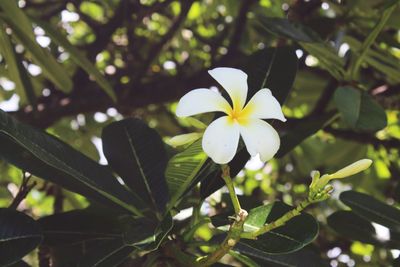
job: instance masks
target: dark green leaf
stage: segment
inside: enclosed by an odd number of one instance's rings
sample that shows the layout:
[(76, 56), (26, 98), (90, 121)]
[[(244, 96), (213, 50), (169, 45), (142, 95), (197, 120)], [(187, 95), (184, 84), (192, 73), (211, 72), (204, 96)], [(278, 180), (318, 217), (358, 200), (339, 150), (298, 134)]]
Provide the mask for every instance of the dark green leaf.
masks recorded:
[(13, 264), (8, 266), (9, 267), (29, 267), (31, 266), (24, 261), (22, 260), (20, 261), (19, 261)]
[(230, 250), (229, 253), (230, 255), (240, 262), (244, 264), (244, 266), (251, 267), (260, 267), (260, 265), (256, 263), (256, 262), (247, 256), (238, 252), (235, 250)]
[[(314, 240), (318, 233), (318, 224), (312, 216), (306, 213), (302, 213), (301, 215), (295, 217), (289, 221), (283, 226), (277, 228), (265, 234), (258, 237), (257, 240), (241, 239), (239, 244), (250, 249), (256, 249), (268, 254), (283, 254), (296, 251), (302, 248)], [(276, 203), (261, 206), (250, 210), (248, 219), (245, 221), (244, 230), (248, 232), (257, 230), (263, 225), (274, 221), (293, 208), (281, 202), (274, 202)], [(225, 225), (230, 222), (228, 221), (227, 216), (233, 213), (228, 213), (211, 217), (211, 219), (214, 225), (218, 227)], [(224, 238), (222, 235), (216, 237), (214, 241), (220, 241), (219, 239)]]
[(192, 183), (194, 179), (208, 158), (206, 154), (203, 152), (201, 140), (198, 140), (192, 144), (184, 151), (174, 156), (168, 163), (167, 168), (165, 173), (171, 199), (169, 203), (169, 207), (172, 208)]
[[(259, 236), (257, 240), (241, 239), (240, 243), (247, 246), (260, 250), (266, 253), (277, 254), (288, 253), (296, 251), (302, 248), (314, 240), (318, 233), (318, 224), (312, 216), (303, 212), (301, 215), (295, 217), (289, 221), (283, 226), (277, 228), (261, 236)], [(253, 227), (253, 230), (259, 227), (266, 216), (265, 223), (269, 223), (279, 218), (293, 208), (281, 202), (274, 202), (271, 207), (259, 207), (249, 212), (254, 214), (250, 217), (252, 225), (247, 221), (246, 231)], [(267, 216), (262, 213), (270, 211)]]
[(42, 228), (44, 233), (44, 243), (51, 246), (88, 241), (89, 240), (105, 240), (114, 239), (123, 235), (122, 230), (118, 223), (116, 216), (108, 216), (104, 214), (101, 215), (87, 210), (75, 210), (77, 211), (72, 211), (53, 215), (42, 218), (38, 221)]
[(263, 251), (256, 248), (251, 247), (238, 243), (234, 248), (234, 250), (248, 256), (257, 263), (261, 266), (266, 266), (273, 267), (277, 266), (294, 267), (326, 267), (330, 266), (329, 263), (325, 262), (320, 256), (311, 250), (305, 248), (295, 252), (281, 255), (275, 255), (266, 253)]
[(295, 22), (292, 22), (287, 19), (274, 17), (259, 17), (259, 22), (262, 27), (269, 32), (281, 36), (297, 41), (304, 42), (316, 42), (321, 41), (319, 37), (315, 32), (308, 28), (303, 25), (299, 24)]
[(361, 216), (369, 220), (385, 226), (396, 231), (400, 232), (400, 210), (394, 207), (388, 205), (378, 200), (373, 197), (366, 194), (354, 191), (347, 191), (340, 194), (340, 200), (352, 209), (356, 213)]
[(288, 132), (284, 134), (281, 138), (281, 145), (276, 155), (276, 157), (280, 158), (284, 156), (291, 151), (304, 140), (317, 132), (330, 122), (336, 114), (332, 112), (320, 115), (316, 117), (302, 119), (291, 125)]
[[(250, 58), (244, 71), (249, 74), (248, 80), (249, 90), (249, 97), (255, 94), (260, 89), (265, 88), (269, 88), (272, 92), (275, 98), (282, 104), (284, 103), (289, 94), (296, 76), (298, 65), (298, 60), (294, 47), (280, 47), (276, 48), (271, 48), (259, 51), (253, 54)], [(283, 72), (286, 75), (282, 75)]]
[(63, 142), (48, 134), (40, 131), (18, 122), (6, 113), (0, 110), (0, 156), (20, 168), (42, 178), (56, 183), (70, 190), (81, 194), (101, 203), (132, 212), (138, 215), (143, 214), (133, 205), (139, 201), (120, 184), (117, 181), (108, 168), (100, 165)]
[(387, 124), (387, 120), (385, 111), (370, 95), (363, 91), (358, 90), (351, 87), (339, 87), (335, 92), (334, 97), (335, 103), (341, 114), (345, 122), (351, 127), (358, 130), (368, 131), (372, 131), (374, 132), (385, 128)]
[(355, 129), (367, 131), (377, 131), (385, 128), (387, 124), (387, 120), (385, 110), (367, 93), (363, 91), (358, 90), (351, 87), (339, 87), (335, 92), (334, 98), (336, 105), (340, 112), (342, 116), (344, 121), (351, 127)]
[(104, 129), (102, 135), (104, 153), (109, 163), (131, 189), (136, 194), (153, 209), (156, 208), (163, 213), (168, 199), (168, 191), (164, 173), (166, 168), (167, 158), (163, 142), (157, 132), (153, 129), (149, 127), (142, 121), (138, 119), (127, 119), (110, 124)]
[(42, 240), (43, 236), (39, 225), (31, 218), (24, 214), (14, 210), (2, 208), (0, 211), (0, 266), (5, 266), (19, 261), (19, 260), (38, 246)]
[(370, 222), (351, 211), (339, 211), (334, 213), (328, 217), (328, 225), (337, 232), (344, 237), (354, 240), (361, 241), (361, 242), (375, 245), (381, 243), (377, 238), (374, 226)]
[[(219, 165), (214, 163), (210, 160), (206, 167), (209, 168), (209, 172), (203, 172), (207, 175), (202, 175), (201, 180), (202, 180), (200, 188), (200, 193), (202, 198), (204, 199), (219, 189), (224, 186), (224, 182), (221, 176), (221, 170)], [(245, 165), (248, 160), (249, 160), (250, 156), (245, 148), (239, 147), (239, 151), (232, 160), (228, 163), (230, 170), (231, 177), (235, 177)]]
[(130, 246), (127, 246), (122, 239), (113, 239), (115, 240), (102, 241), (97, 244), (90, 249), (83, 257), (81, 261), (79, 262), (78, 267), (110, 267), (117, 266), (123, 262), (124, 260), (128, 258), (131, 253), (136, 249)]
[(150, 220), (146, 218), (141, 218), (137, 219), (130, 216), (126, 216), (123, 220), (123, 237), (125, 244), (133, 246), (141, 246), (145, 244), (150, 244), (156, 242), (157, 230), (158, 232), (157, 222)]

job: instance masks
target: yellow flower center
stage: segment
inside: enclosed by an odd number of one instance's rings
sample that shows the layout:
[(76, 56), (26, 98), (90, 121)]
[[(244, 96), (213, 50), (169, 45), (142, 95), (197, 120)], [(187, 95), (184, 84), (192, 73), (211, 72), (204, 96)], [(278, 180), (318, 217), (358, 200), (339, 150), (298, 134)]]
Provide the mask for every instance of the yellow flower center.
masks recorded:
[(231, 109), (228, 114), (228, 116), (231, 122), (232, 123), (236, 122), (242, 125), (244, 125), (247, 121), (249, 117), (249, 110), (245, 108), (244, 109), (238, 108), (237, 107), (232, 109)]

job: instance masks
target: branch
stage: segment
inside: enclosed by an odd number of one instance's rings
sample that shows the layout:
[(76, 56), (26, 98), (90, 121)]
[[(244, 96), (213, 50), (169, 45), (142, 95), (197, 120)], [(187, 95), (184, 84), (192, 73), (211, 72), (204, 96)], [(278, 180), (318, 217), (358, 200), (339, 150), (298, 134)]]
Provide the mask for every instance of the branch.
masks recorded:
[(311, 114), (313, 114), (317, 115), (323, 113), (327, 106), (327, 105), (332, 97), (338, 85), (338, 81), (332, 78), (331, 78), (327, 86), (324, 90), (317, 102)]
[(100, 89), (96, 83), (90, 82), (81, 85), (80, 90), (75, 90), (72, 95), (67, 95), (60, 93), (56, 94), (52, 94), (48, 97), (39, 98), (37, 104), (40, 107), (35, 114), (32, 110), (25, 109), (21, 109), (15, 112), (8, 112), (19, 120), (39, 128), (47, 128), (62, 118), (68, 116), (75, 116), (81, 113), (90, 113), (98, 111), (106, 111), (109, 107), (114, 107), (124, 114), (131, 114), (135, 109), (146, 106), (150, 104), (157, 104), (174, 101), (192, 89), (197, 87), (208, 86), (214, 84), (205, 69), (189, 77), (175, 76), (161, 77), (157, 80), (146, 84), (139, 84), (126, 88), (119, 84), (115, 89), (116, 92), (130, 91), (130, 94), (123, 98), (120, 98), (117, 104), (113, 103), (107, 95)]
[(229, 43), (228, 50), (228, 54), (236, 53), (240, 45), (240, 41), (243, 35), (246, 25), (247, 19), (247, 15), (252, 5), (253, 4), (257, 2), (254, 0), (243, 0), (239, 9), (239, 12), (235, 21), (235, 27)]
[(339, 138), (341, 138), (353, 141), (360, 143), (365, 143), (373, 145), (374, 147), (381, 146), (385, 147), (387, 149), (396, 148), (400, 147), (400, 140), (398, 139), (392, 138), (383, 140), (377, 139), (374, 135), (367, 133), (353, 132), (355, 131), (336, 129), (331, 127), (327, 127), (323, 130)]
[(30, 184), (28, 184), (31, 177), (31, 175), (24, 172), (23, 173), (22, 182), (18, 192), (14, 198), (12, 202), (9, 207), (11, 209), (17, 209), (19, 205), (22, 201), (32, 189), (36, 184), (36, 182), (34, 182)]

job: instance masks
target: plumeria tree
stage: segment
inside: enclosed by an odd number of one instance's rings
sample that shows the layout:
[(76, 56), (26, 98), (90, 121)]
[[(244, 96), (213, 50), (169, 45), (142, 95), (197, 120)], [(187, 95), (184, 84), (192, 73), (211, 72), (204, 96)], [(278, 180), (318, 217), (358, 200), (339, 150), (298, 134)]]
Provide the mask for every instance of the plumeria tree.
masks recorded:
[(400, 5), (398, 0), (329, 1), (313, 0), (304, 1), (146, 0), (51, 0), (3, 0), (0, 6), (0, 266), (64, 267), (167, 266), (398, 266), (400, 259), (399, 162), (399, 17)]

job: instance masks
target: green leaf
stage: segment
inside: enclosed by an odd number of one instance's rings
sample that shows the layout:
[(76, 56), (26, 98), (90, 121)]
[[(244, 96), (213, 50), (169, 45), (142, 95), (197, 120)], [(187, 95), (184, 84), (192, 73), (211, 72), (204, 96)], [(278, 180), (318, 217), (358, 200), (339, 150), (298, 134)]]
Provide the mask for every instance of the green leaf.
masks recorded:
[(345, 72), (344, 67), (345, 67), (345, 63), (344, 59), (338, 56), (336, 51), (329, 44), (323, 43), (299, 43), (308, 53), (317, 58), (318, 62), (318, 66), (319, 66), (329, 72), (335, 79), (340, 81), (344, 79)]
[(338, 233), (344, 237), (350, 239), (355, 240), (374, 245), (381, 244), (381, 241), (377, 238), (375, 229), (373, 225), (367, 220), (361, 217), (355, 213), (351, 211), (339, 211), (334, 213), (328, 217), (328, 225)]
[(154, 233), (155, 239), (154, 237), (154, 242), (149, 243), (147, 242), (142, 242), (142, 244), (135, 244), (135, 246), (147, 251), (153, 251), (158, 249), (163, 241), (165, 240), (167, 236), (171, 231), (174, 225), (173, 220), (173, 219), (168, 213), (159, 224)]
[(312, 30), (302, 25), (295, 22), (292, 22), (287, 19), (274, 17), (259, 17), (259, 22), (262, 27), (269, 32), (281, 36), (297, 41), (302, 42), (316, 42), (320, 41), (320, 37)]
[(142, 215), (142, 212), (134, 206), (139, 201), (119, 183), (108, 168), (99, 164), (71, 147), (60, 140), (44, 132), (37, 130), (19, 122), (14, 119), (5, 112), (0, 110), (0, 156), (20, 168), (42, 178), (58, 184), (70, 190), (88, 197), (100, 203), (105, 204), (120, 210), (129, 211), (137, 215)]
[[(301, 215), (295, 217), (289, 221), (283, 226), (277, 228), (261, 236), (256, 240), (242, 239), (239, 243), (260, 250), (266, 253), (277, 254), (288, 253), (296, 251), (302, 248), (314, 240), (318, 233), (318, 224), (312, 216), (306, 213), (302, 213)], [(250, 211), (251, 216), (249, 216), (250, 219), (245, 222), (245, 230), (252, 230), (253, 231), (259, 229), (263, 224), (272, 222), (279, 218), (293, 208), (281, 202), (277, 202), (264, 206), (258, 207)]]
[[(243, 246), (259, 250), (269, 254), (277, 254), (288, 253), (299, 250), (314, 240), (318, 233), (318, 224), (312, 216), (306, 213), (302, 213), (302, 214), (293, 218), (283, 226), (277, 228), (263, 235), (259, 236), (257, 240), (241, 239), (240, 244)], [(281, 202), (276, 202), (274, 203), (265, 205), (254, 208), (249, 211), (249, 215), (244, 224), (244, 231), (249, 232), (257, 230), (265, 224), (272, 222), (279, 218), (287, 212), (294, 208)], [(232, 212), (229, 213), (219, 214), (210, 218), (213, 224), (213, 225), (223, 230), (228, 228), (229, 221), (226, 215), (231, 215)]]
[(274, 206), (273, 204), (268, 204), (251, 209), (245, 222), (244, 227), (244, 231), (250, 232), (255, 231), (262, 227), (265, 223), (266, 222), (269, 215), (270, 215), (271, 211)]
[(91, 240), (108, 240), (117, 238), (123, 235), (122, 230), (117, 220), (117, 216), (113, 215), (95, 213), (88, 210), (76, 210), (68, 212), (56, 214), (42, 218), (38, 222), (43, 230), (44, 236), (44, 244), (51, 246), (58, 245), (62, 245), (88, 241)]
[(311, 267), (309, 266), (327, 267), (331, 265), (322, 259), (318, 254), (309, 249), (305, 248), (295, 252), (281, 255), (275, 255), (266, 253), (260, 249), (247, 246), (239, 242), (234, 248), (233, 250), (248, 256), (260, 266), (279, 267), (277, 266), (294, 267)]
[(157, 209), (162, 213), (168, 200), (168, 194), (166, 182), (164, 174), (166, 168), (167, 158), (165, 148), (161, 138), (155, 130), (147, 126), (147, 124), (138, 119), (127, 119), (112, 123), (103, 129), (102, 137), (104, 153), (109, 163), (136, 195), (149, 205), (152, 210)]
[(0, 50), (2, 54), (6, 61), (8, 68), (8, 72), (10, 76), (11, 80), (15, 81), (15, 88), (17, 92), (21, 99), (22, 105), (28, 100), (31, 105), (35, 102), (36, 98), (32, 84), (29, 76), (20, 59), (18, 54), (16, 53), (9, 37), (5, 31), (4, 27), (0, 25)]
[(340, 200), (345, 204), (351, 208), (354, 212), (363, 217), (369, 220), (385, 226), (400, 233), (400, 210), (394, 207), (388, 205), (378, 200), (373, 197), (366, 194), (354, 191), (347, 191), (340, 194)]
[(118, 239), (110, 240), (100, 242), (91, 248), (83, 257), (79, 263), (77, 267), (111, 267), (120, 265), (123, 261), (127, 259), (131, 253), (136, 249), (131, 246), (127, 246), (124, 242), (122, 238)]
[(33, 40), (35, 39), (35, 37), (32, 30), (32, 24), (28, 17), (25, 14), (18, 6), (17, 1), (0, 1), (0, 7), (3, 11), (5, 13), (16, 21), (18, 21), (19, 27), (23, 33)]
[(235, 250), (230, 250), (229, 252), (229, 256), (230, 255), (234, 258), (240, 262), (244, 264), (244, 266), (251, 267), (260, 267), (260, 265), (258, 264), (253, 260), (245, 255), (240, 253)]
[(13, 264), (8, 266), (9, 267), (32, 267), (24, 261), (22, 260), (19, 261)]
[(115, 93), (111, 85), (103, 75), (75, 46), (71, 44), (65, 36), (59, 31), (53, 28), (53, 26), (47, 22), (34, 19), (35, 23), (36, 23), (42, 28), (43, 28), (49, 37), (60, 46), (61, 46), (69, 53), (70, 57), (73, 61), (90, 75), (91, 75), (94, 79), (104, 91), (104, 92), (108, 94), (115, 103), (117, 100)]
[(27, 51), (29, 51), (35, 62), (42, 68), (44, 75), (50, 79), (57, 87), (59, 89), (67, 93), (71, 91), (73, 86), (72, 80), (70, 78), (66, 73), (65, 69), (59, 64), (49, 51), (39, 46), (36, 41), (32, 31), (32, 27), (31, 23), (25, 14), (17, 5), (17, 1), (0, 1), (0, 7), (4, 11), (1, 17), (13, 31), (13, 33), (23, 45)]
[(41, 242), (43, 237), (41, 228), (33, 219), (22, 213), (11, 209), (2, 208), (0, 211), (0, 266), (5, 266), (19, 261), (23, 257), (37, 247)]
[(168, 163), (167, 168), (165, 173), (171, 199), (169, 203), (169, 207), (172, 208), (183, 195), (192, 183), (194, 179), (206, 161), (208, 157), (203, 151), (202, 146), (202, 140), (200, 139), (192, 144), (186, 149), (182, 152), (174, 156)]
[(276, 155), (277, 158), (281, 158), (291, 151), (298, 145), (306, 139), (311, 136), (317, 132), (330, 122), (337, 114), (333, 112), (325, 114), (315, 117), (302, 119), (293, 124), (289, 129), (291, 129), (281, 137), (281, 145)]
[[(295, 79), (298, 67), (298, 59), (294, 47), (286, 47), (270, 48), (259, 51), (253, 54), (250, 58), (244, 71), (249, 74), (248, 80), (249, 90), (249, 98), (262, 88), (269, 88), (272, 92), (274, 96), (282, 106), (289, 94)], [(285, 76), (281, 74), (285, 72)]]
[[(366, 63), (386, 76), (390, 79), (392, 83), (400, 83), (400, 78), (398, 74), (400, 71), (400, 64), (398, 59), (390, 53), (382, 49), (378, 46), (369, 48), (366, 54), (364, 59)], [(343, 41), (349, 44), (349, 45), (353, 50), (358, 51), (361, 49), (362, 43), (356, 39), (350, 36), (346, 36)]]
[(335, 103), (341, 114), (345, 122), (351, 127), (358, 130), (368, 131), (372, 131), (374, 132), (382, 129), (386, 127), (387, 123), (387, 119), (385, 111), (368, 93), (346, 86), (348, 87), (340, 87), (335, 91), (334, 98)]

